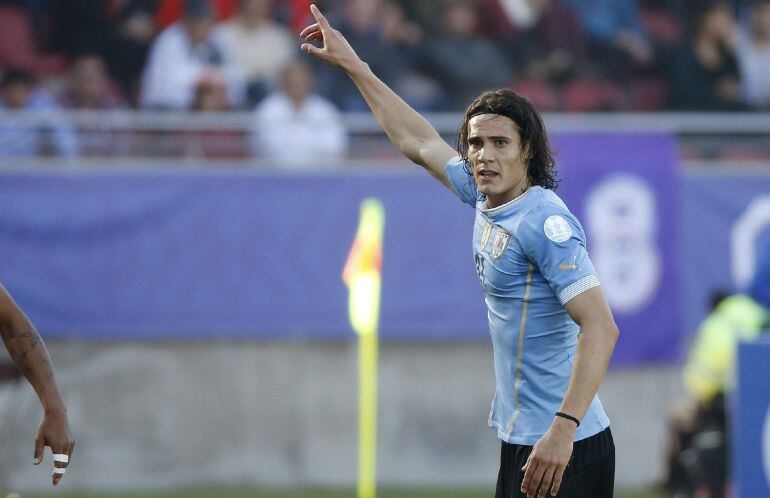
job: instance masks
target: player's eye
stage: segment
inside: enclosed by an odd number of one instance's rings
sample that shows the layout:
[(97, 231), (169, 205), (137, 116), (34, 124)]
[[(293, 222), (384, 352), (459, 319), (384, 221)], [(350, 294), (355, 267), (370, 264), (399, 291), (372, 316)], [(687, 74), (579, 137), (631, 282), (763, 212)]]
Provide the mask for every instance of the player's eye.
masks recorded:
[(496, 139), (495, 142), (496, 145), (500, 147), (504, 146), (508, 143), (507, 140), (503, 139)]

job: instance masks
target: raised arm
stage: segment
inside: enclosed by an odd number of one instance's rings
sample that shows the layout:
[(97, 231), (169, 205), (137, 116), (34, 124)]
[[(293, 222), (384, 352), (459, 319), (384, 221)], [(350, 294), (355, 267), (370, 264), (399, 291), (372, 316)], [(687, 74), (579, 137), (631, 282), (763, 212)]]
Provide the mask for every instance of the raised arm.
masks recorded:
[[(58, 457), (54, 463), (54, 467), (61, 469), (66, 468), (74, 446), (74, 442), (70, 434), (66, 409), (54, 379), (48, 352), (40, 336), (28, 319), (15, 303), (4, 287), (0, 284), (0, 335), (9, 354), (21, 372), (34, 388), (43, 407), (44, 416), (35, 441), (34, 464), (39, 464), (43, 459), (45, 446), (49, 446), (55, 455), (67, 455), (67, 458)], [(56, 486), (63, 476), (63, 470), (55, 471), (52, 476), (52, 484)]]
[[(453, 148), (445, 142), (427, 120), (413, 109), (373, 73), (366, 62), (361, 60), (341, 33), (337, 30), (332, 28), (327, 20), (315, 5), (311, 5), (311, 11), (317, 22), (305, 28), (300, 35), (307, 42), (302, 44), (302, 50), (316, 56), (332, 66), (344, 70), (354, 82), (391, 141), (403, 155), (413, 162), (422, 166), (434, 177), (451, 188), (444, 169), (446, 162), (457, 154)], [(323, 46), (317, 47), (309, 42), (320, 41)]]

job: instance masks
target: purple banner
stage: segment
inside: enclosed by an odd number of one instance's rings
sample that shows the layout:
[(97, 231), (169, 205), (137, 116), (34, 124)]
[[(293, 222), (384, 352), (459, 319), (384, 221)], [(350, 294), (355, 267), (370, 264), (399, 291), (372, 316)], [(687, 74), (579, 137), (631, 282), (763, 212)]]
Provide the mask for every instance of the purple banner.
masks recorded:
[(615, 355), (617, 362), (660, 361), (678, 359), (681, 353), (681, 301), (678, 246), (680, 193), (677, 172), (675, 139), (669, 135), (646, 134), (627, 135), (623, 134), (593, 135), (558, 135), (555, 143), (559, 151), (557, 162), (563, 183), (558, 192), (584, 225), (587, 236), (589, 253), (597, 269), (605, 292), (621, 332)]
[[(2, 173), (0, 184), (0, 278), (47, 337), (107, 339), (298, 338), (339, 339), (351, 337), (341, 272), (356, 229), (360, 201), (369, 196), (380, 198), (386, 209), (383, 272), (381, 334), (385, 340), (487, 339), (486, 314), (472, 259), (471, 235), (474, 212), (417, 167), (403, 173), (263, 174), (238, 171), (173, 171), (46, 173)], [(625, 364), (676, 357), (679, 334), (675, 231), (677, 219), (673, 145), (670, 137), (653, 135), (565, 136), (556, 137), (562, 183), (559, 192), (582, 221), (588, 235), (589, 247), (622, 331), (615, 362)]]

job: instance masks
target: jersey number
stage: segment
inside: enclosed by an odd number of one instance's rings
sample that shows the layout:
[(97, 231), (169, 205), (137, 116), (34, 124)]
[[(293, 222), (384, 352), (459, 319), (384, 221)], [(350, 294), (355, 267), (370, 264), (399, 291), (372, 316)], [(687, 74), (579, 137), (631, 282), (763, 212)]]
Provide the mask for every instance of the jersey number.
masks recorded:
[(484, 265), (485, 261), (483, 256), (479, 253), (476, 253), (474, 258), (475, 262), (476, 271), (483, 289), (486, 290), (486, 282), (484, 276)]

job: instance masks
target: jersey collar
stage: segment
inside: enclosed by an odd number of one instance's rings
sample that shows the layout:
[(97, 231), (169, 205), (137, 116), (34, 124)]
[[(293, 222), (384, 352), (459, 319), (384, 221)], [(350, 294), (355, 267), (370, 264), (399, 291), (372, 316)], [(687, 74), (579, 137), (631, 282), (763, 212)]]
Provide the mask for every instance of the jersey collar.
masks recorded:
[(485, 207), (488, 201), (485, 199), (480, 207), (480, 211), (487, 216), (491, 217), (502, 213), (514, 207), (532, 192), (544, 188), (538, 185), (534, 185), (527, 189), (524, 193), (502, 205), (492, 208)]

